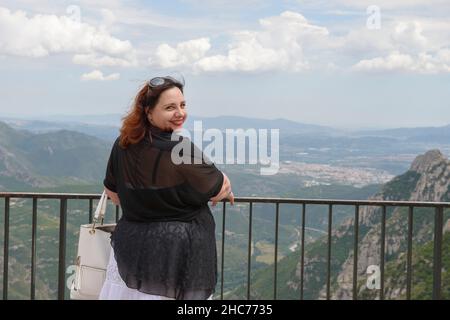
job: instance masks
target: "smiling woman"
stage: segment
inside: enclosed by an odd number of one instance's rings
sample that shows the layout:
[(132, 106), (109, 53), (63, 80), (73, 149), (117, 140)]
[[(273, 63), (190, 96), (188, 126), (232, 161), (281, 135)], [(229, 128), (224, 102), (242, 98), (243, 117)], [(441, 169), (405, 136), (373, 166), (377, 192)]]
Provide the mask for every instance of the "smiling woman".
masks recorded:
[(160, 98), (160, 102), (151, 110), (148, 106), (146, 109), (146, 113), (150, 123), (155, 126), (162, 128), (168, 131), (173, 130), (180, 129), (185, 121), (187, 116), (185, 109), (186, 103), (184, 99), (182, 91), (178, 87), (174, 87), (166, 90), (161, 94)]
[[(123, 120), (123, 125), (121, 129), (120, 142), (120, 146), (124, 148), (131, 144), (134, 144), (143, 139), (150, 124), (165, 131), (172, 131), (181, 128), (187, 117), (185, 108), (186, 104), (183, 93), (184, 80), (177, 80), (171, 77), (156, 77), (151, 80), (142, 87), (136, 96), (132, 110)], [(158, 81), (163, 81), (158, 85)]]
[[(140, 90), (130, 113), (124, 118), (120, 136), (114, 143), (108, 163), (104, 183), (107, 192), (116, 203), (120, 203), (123, 213), (111, 238), (112, 251), (105, 281), (99, 299), (206, 299), (212, 296), (217, 282), (217, 258), (215, 236), (215, 223), (208, 204), (209, 200), (216, 202), (226, 198), (234, 201), (229, 180), (213, 163), (206, 163), (202, 154), (202, 163), (190, 159), (187, 163), (175, 164), (171, 157), (172, 149), (184, 138), (173, 133), (182, 127), (187, 115), (183, 93), (183, 83), (169, 77), (159, 77), (153, 79)], [(191, 146), (188, 153), (194, 157), (198, 154), (193, 143), (187, 140)], [(178, 141), (172, 139), (175, 135)]]

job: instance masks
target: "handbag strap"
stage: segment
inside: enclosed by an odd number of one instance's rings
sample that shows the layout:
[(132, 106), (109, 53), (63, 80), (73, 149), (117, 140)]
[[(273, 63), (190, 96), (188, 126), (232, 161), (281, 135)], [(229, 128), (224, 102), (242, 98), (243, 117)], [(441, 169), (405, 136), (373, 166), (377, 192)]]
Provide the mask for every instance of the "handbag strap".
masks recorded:
[(106, 211), (107, 205), (107, 201), (108, 197), (105, 190), (103, 192), (97, 206), (96, 211), (95, 209), (94, 220), (97, 222), (101, 222), (102, 225)]

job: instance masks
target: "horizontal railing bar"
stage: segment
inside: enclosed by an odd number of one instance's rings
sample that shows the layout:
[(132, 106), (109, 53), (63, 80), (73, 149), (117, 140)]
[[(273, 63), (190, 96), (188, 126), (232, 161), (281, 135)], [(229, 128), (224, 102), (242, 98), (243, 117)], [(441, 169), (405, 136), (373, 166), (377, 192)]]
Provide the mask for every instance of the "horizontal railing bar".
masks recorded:
[[(414, 201), (395, 201), (373, 200), (349, 200), (327, 199), (310, 199), (288, 198), (267, 198), (245, 197), (237, 197), (233, 200), (237, 202), (280, 203), (304, 204), (322, 204), (326, 205), (330, 204), (337, 205), (355, 205), (357, 204), (361, 206), (367, 205), (368, 206), (372, 205), (377, 206), (403, 206), (408, 207), (412, 206), (417, 207), (450, 207), (450, 202), (436, 202)], [(222, 201), (230, 201), (227, 199)]]
[[(374, 200), (353, 200), (331, 199), (310, 199), (288, 198), (258, 197), (236, 197), (233, 201), (238, 202), (269, 203), (314, 204), (352, 205), (369, 206), (403, 206), (408, 207), (412, 206), (417, 207), (446, 207), (450, 208), (450, 202), (412, 201), (396, 201)], [(61, 199), (99, 199), (101, 194), (89, 194), (67, 193), (39, 193), (17, 192), (0, 192), (0, 198), (33, 198), (35, 197), (39, 199), (45, 198), (52, 199), (50, 198)], [(228, 198), (221, 201), (224, 202), (229, 202)]]
[(44, 193), (12, 192), (0, 192), (0, 198), (8, 197), (11, 198), (27, 198), (50, 199), (99, 199), (101, 196), (101, 194), (88, 194), (66, 193)]

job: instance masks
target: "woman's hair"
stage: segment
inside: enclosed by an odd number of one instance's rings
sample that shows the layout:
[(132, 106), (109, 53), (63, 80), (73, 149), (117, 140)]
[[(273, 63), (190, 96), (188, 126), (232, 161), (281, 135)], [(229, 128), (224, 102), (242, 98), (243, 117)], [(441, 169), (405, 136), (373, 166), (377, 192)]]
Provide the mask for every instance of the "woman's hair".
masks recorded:
[(173, 87), (178, 87), (183, 93), (183, 88), (182, 84), (166, 79), (165, 83), (151, 89), (147, 81), (141, 88), (136, 96), (129, 112), (122, 119), (122, 126), (120, 130), (120, 140), (119, 144), (122, 148), (126, 148), (131, 144), (135, 144), (142, 140), (149, 131), (149, 122), (147, 118), (147, 112), (154, 109), (159, 100), (161, 93)]

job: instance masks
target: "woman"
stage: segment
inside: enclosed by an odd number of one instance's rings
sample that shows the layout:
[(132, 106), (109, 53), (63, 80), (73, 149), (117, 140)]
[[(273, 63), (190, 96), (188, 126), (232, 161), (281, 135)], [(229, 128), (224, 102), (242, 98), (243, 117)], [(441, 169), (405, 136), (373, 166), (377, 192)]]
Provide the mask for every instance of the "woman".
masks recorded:
[[(171, 77), (158, 77), (151, 80), (140, 90), (128, 115), (124, 118), (120, 134), (113, 146), (107, 167), (104, 185), (108, 195), (116, 205), (121, 205), (123, 214), (111, 237), (112, 250), (105, 283), (100, 294), (100, 299), (204, 299), (211, 298), (217, 282), (217, 258), (215, 236), (215, 223), (208, 204), (209, 199), (215, 205), (219, 200), (228, 199), (234, 205), (234, 197), (229, 179), (210, 162), (205, 160), (202, 152), (196, 153), (194, 144), (188, 140), (189, 151), (183, 150), (191, 161), (179, 164), (173, 163), (171, 151), (183, 138), (175, 133), (182, 128), (187, 116), (186, 105), (183, 93), (184, 82)], [(179, 139), (174, 141), (171, 138), (172, 134)], [(202, 159), (194, 159), (200, 154)]]

